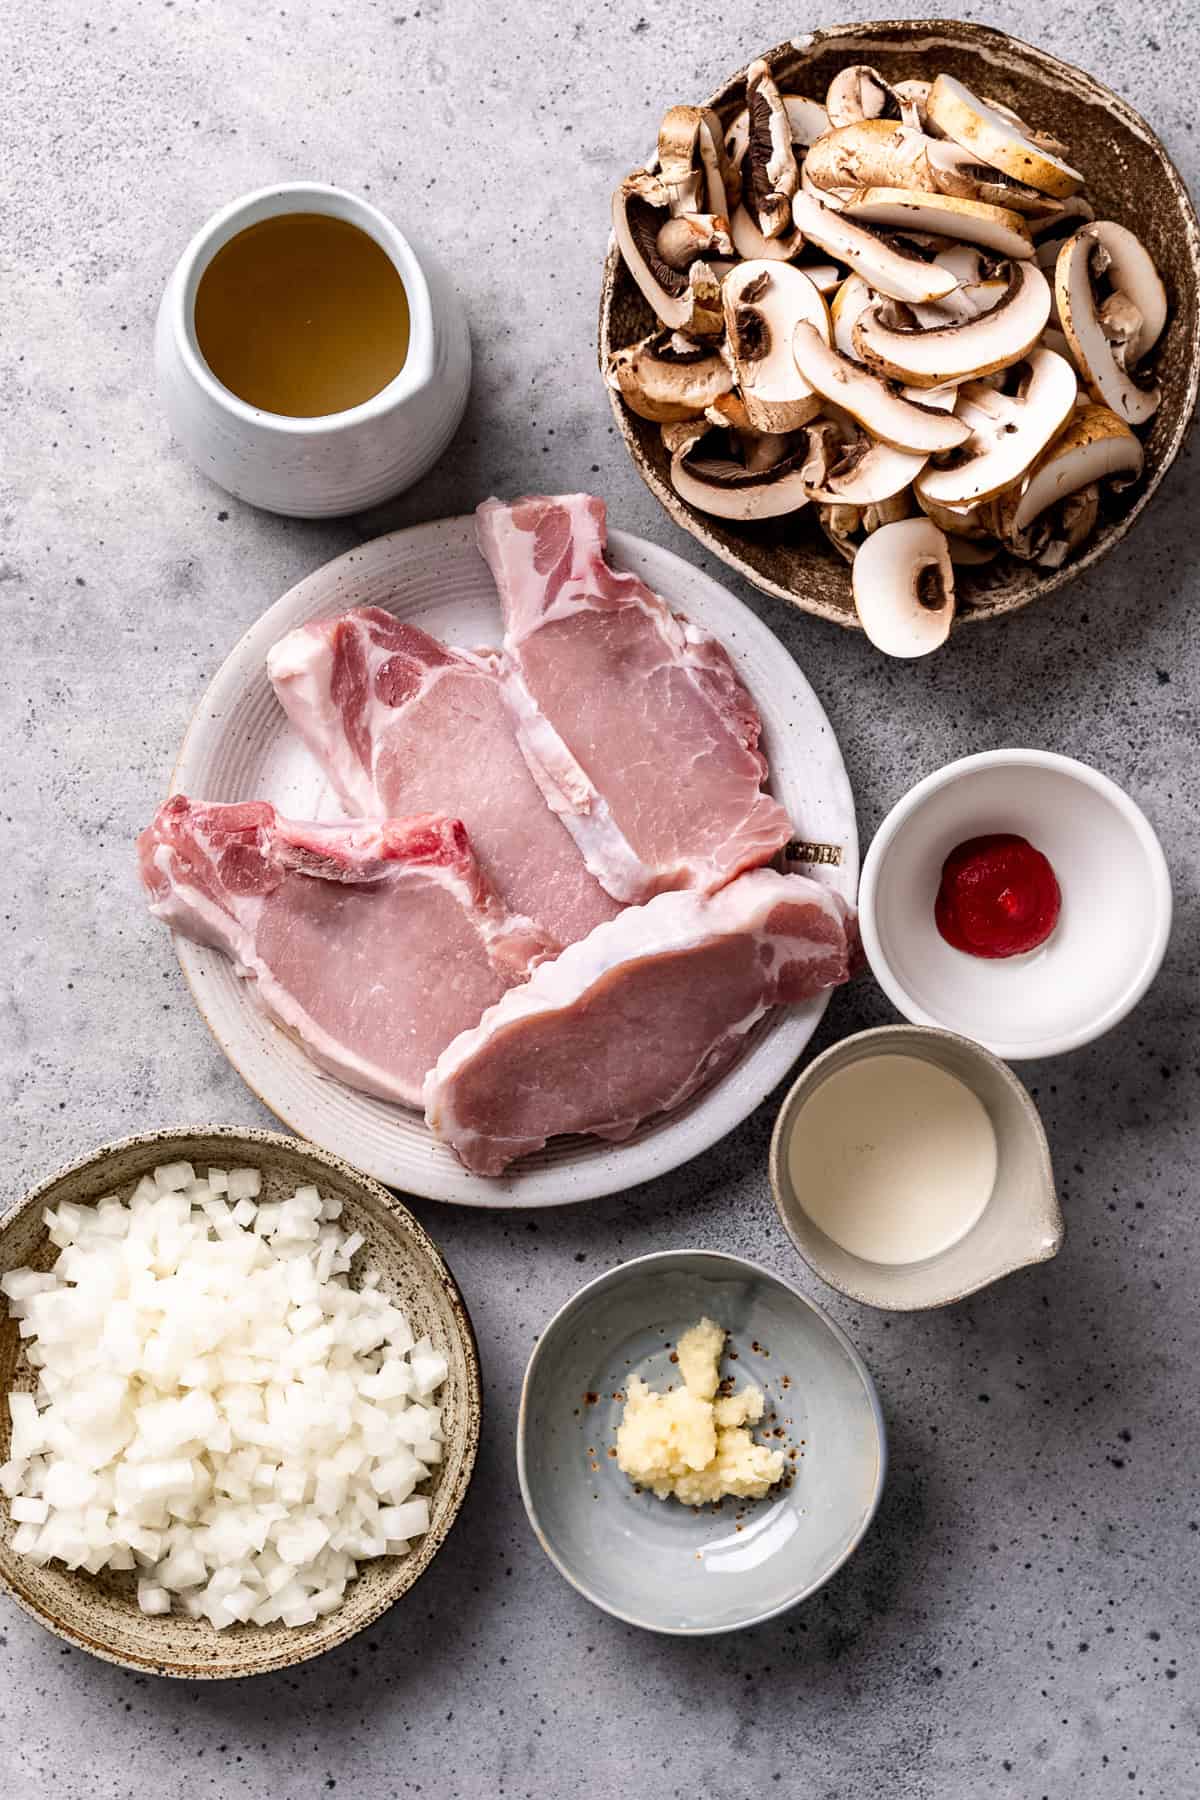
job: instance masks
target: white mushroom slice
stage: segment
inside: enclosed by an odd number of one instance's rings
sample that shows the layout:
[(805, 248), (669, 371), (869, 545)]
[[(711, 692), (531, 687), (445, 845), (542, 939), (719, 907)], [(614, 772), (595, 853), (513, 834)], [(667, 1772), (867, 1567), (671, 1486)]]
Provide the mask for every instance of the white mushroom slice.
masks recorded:
[(792, 452), (763, 471), (752, 471), (728, 458), (704, 457), (699, 443), (672, 456), (670, 479), (680, 497), (704, 513), (742, 523), (790, 514), (808, 504), (810, 487), (824, 466), (823, 446), (805, 436)]
[(1031, 262), (1014, 264), (1006, 293), (996, 306), (974, 319), (925, 331), (892, 320), (878, 301), (860, 316), (854, 328), (854, 346), (861, 358), (877, 372), (918, 387), (934, 387), (987, 375), (1021, 361), (1037, 342), (1050, 316), (1050, 289), (1045, 277)]
[(930, 143), (922, 134), (893, 120), (869, 119), (831, 131), (810, 148), (803, 166), (811, 184), (823, 191), (828, 189), (882, 187), (932, 191), (934, 186), (926, 154)]
[(1081, 173), (1025, 136), (1023, 130), (952, 76), (940, 73), (932, 85), (926, 108), (928, 120), (947, 136), (973, 153), (982, 161), (1025, 184), (1057, 198), (1073, 194), (1085, 181)]
[(751, 127), (743, 167), (747, 208), (766, 238), (787, 234), (791, 224), (789, 202), (799, 187), (799, 168), (792, 145), (790, 122), (777, 87), (764, 60), (753, 61), (747, 72), (747, 103)]
[(983, 281), (962, 285), (941, 301), (930, 305), (915, 305), (911, 309), (919, 324), (925, 329), (937, 329), (947, 324), (968, 321), (994, 309), (1008, 292), (1008, 281), (998, 276)]
[(675, 270), (685, 271), (699, 258), (712, 252), (720, 256), (733, 257), (734, 247), (729, 237), (726, 220), (722, 216), (698, 213), (686, 213), (668, 218), (659, 229), (656, 238), (656, 248), (663, 261)]
[(1077, 193), (1059, 201), (1057, 211), (1044, 219), (1031, 219), (1031, 231), (1039, 243), (1044, 236), (1060, 237), (1068, 235), (1078, 228), (1078, 222), (1091, 222), (1095, 217), (1094, 208), (1082, 194)]
[(733, 373), (718, 349), (692, 343), (663, 331), (612, 353), (609, 359), (606, 380), (638, 416), (655, 422), (672, 423), (700, 417), (715, 400), (733, 388)]
[(857, 549), (862, 540), (884, 525), (908, 517), (913, 510), (911, 490), (907, 490), (876, 506), (859, 507), (841, 503), (820, 503), (818, 507), (818, 522), (832, 545), (847, 562), (853, 562)]
[(802, 165), (801, 172), (800, 190), (834, 212), (838, 212), (857, 190), (853, 188), (843, 187), (824, 189), (817, 187), (808, 176), (805, 166)]
[(808, 321), (800, 321), (795, 328), (791, 347), (798, 370), (810, 387), (854, 417), (875, 439), (912, 453), (932, 454), (951, 450), (968, 440), (970, 428), (951, 414), (902, 397), (885, 382), (856, 363), (840, 356)]
[(737, 380), (752, 425), (759, 431), (791, 431), (812, 420), (821, 409), (820, 399), (796, 367), (791, 348), (795, 328), (802, 319), (811, 323), (825, 342), (830, 333), (827, 305), (811, 281), (795, 266), (762, 260), (741, 263), (723, 284), (727, 338)]
[(1001, 207), (942, 194), (908, 192), (898, 189), (879, 187), (860, 191), (845, 206), (842, 216), (871, 226), (908, 231), (921, 231), (978, 244), (1005, 258), (1019, 260), (1031, 258), (1035, 251), (1026, 222), (1018, 214)]
[(856, 555), (852, 571), (852, 585), (857, 615), (867, 636), (876, 647), (890, 656), (909, 659), (931, 653), (947, 640), (955, 610), (954, 575), (946, 537), (928, 518), (920, 517), (885, 525), (867, 538)]
[(830, 263), (806, 263), (799, 265), (801, 272), (805, 274), (823, 296), (834, 294), (844, 282), (843, 272), (835, 265)]
[(1062, 216), (1063, 202), (982, 162), (969, 150), (949, 140), (926, 138), (926, 162), (932, 188), (941, 193), (1000, 206), (1029, 218), (1032, 230), (1035, 222), (1046, 224)]
[(928, 458), (900, 451), (861, 435), (846, 448), (841, 458), (829, 468), (820, 485), (812, 487), (811, 498), (821, 502), (846, 504), (863, 507), (881, 504), (910, 488), (926, 465)]
[(1035, 519), (1067, 497), (1104, 480), (1124, 475), (1131, 481), (1141, 475), (1145, 456), (1140, 440), (1111, 410), (1101, 406), (1089, 406), (1075, 414), (1065, 429), (1046, 448), (1021, 482), (1004, 494), (996, 506), (1000, 535), (1024, 532)]
[(858, 318), (874, 301), (875, 296), (868, 283), (860, 275), (850, 274), (839, 286), (830, 304), (830, 312), (834, 346), (842, 355), (855, 361), (862, 361), (853, 343), (853, 328)]
[(792, 201), (794, 222), (805, 238), (861, 275), (876, 292), (900, 301), (919, 302), (938, 300), (957, 285), (952, 273), (894, 247), (868, 229), (831, 211), (827, 205), (801, 190)]
[(836, 128), (861, 121), (887, 116), (898, 119), (901, 115), (901, 104), (894, 90), (872, 66), (863, 64), (848, 66), (834, 78), (827, 91), (825, 104), (831, 125)]
[(674, 268), (662, 258), (657, 247), (657, 236), (668, 215), (669, 190), (657, 176), (643, 172), (626, 179), (613, 194), (612, 215), (614, 235), (631, 276), (663, 326), (696, 337), (719, 336), (723, 328), (719, 283), (702, 262), (693, 263), (686, 272)]
[(672, 213), (707, 213), (727, 218), (740, 197), (741, 177), (726, 155), (719, 119), (710, 109), (679, 104), (670, 108), (661, 122), (658, 139), (658, 174), (669, 191)]
[(821, 103), (800, 95), (782, 93), (781, 98), (790, 128), (793, 144), (805, 148), (809, 147), (830, 130), (831, 124), (826, 107)]
[(1078, 235), (1095, 246), (1091, 258), (1091, 273), (1094, 280), (1104, 278), (1112, 291), (1110, 297), (1100, 308), (1102, 320), (1117, 315), (1111, 302), (1119, 300), (1133, 308), (1140, 317), (1140, 329), (1131, 337), (1125, 337), (1125, 367), (1134, 364), (1153, 349), (1165, 327), (1167, 315), (1166, 292), (1152, 259), (1141, 242), (1132, 231), (1114, 221), (1097, 221), (1085, 225)]
[(660, 437), (669, 455), (673, 456), (678, 452), (686, 451), (708, 434), (709, 428), (707, 413), (702, 419), (660, 424)]
[(744, 260), (765, 259), (785, 262), (800, 254), (805, 246), (802, 233), (794, 229), (775, 237), (765, 237), (744, 203), (735, 209), (730, 220), (730, 235), (737, 254)]
[(927, 494), (917, 491), (915, 496), (922, 511), (949, 537), (978, 540), (992, 535), (992, 523), (987, 503), (964, 506), (948, 506), (931, 499)]
[(949, 463), (924, 469), (916, 484), (918, 499), (953, 506), (971, 505), (990, 497), (1017, 482), (1071, 417), (1077, 382), (1069, 364), (1049, 350), (1037, 349), (1031, 353), (1017, 391), (1013, 396), (983, 384), (968, 382), (959, 390), (956, 415), (970, 427), (970, 438)]
[(892, 84), (892, 90), (899, 104), (904, 122), (917, 129), (924, 130), (926, 122), (926, 107), (932, 83), (924, 80), (907, 80)]
[[(825, 107), (819, 102), (795, 94), (781, 93), (781, 98), (788, 121), (793, 145), (806, 148), (830, 131), (830, 122)], [(735, 117), (725, 136), (725, 149), (728, 159), (736, 166), (742, 162), (749, 139), (749, 107), (744, 107)]]
[(1118, 357), (1116, 348), (1105, 333), (1098, 311), (1092, 278), (1092, 259), (1098, 244), (1088, 234), (1096, 230), (1095, 224), (1083, 227), (1060, 251), (1055, 270), (1055, 295), (1060, 325), (1070, 345), (1080, 375), (1095, 400), (1104, 404), (1130, 425), (1144, 425), (1160, 405), (1161, 391), (1157, 386), (1143, 387), (1134, 381)]

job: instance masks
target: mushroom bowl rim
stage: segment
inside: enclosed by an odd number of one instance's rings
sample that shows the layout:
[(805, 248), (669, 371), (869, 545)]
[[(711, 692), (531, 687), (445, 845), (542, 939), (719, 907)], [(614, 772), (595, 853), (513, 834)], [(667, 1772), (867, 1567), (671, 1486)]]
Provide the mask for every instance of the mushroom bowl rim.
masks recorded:
[[(1200, 310), (1200, 218), (1176, 162), (1145, 117), (1098, 77), (1043, 48), (999, 28), (956, 17), (862, 20), (823, 26), (785, 40), (754, 58), (774, 67), (777, 61), (799, 55), (807, 59), (842, 40), (848, 50), (860, 45), (864, 54), (926, 39), (951, 43), (984, 62), (996, 52), (1028, 62), (1039, 77), (1109, 111), (1127, 131), (1142, 139), (1152, 152), (1181, 217), (1195, 303)], [(1096, 565), (1125, 538), (1144, 513), (1176, 461), (1194, 424), (1200, 393), (1200, 339), (1188, 355), (1179, 415), (1160, 461), (1139, 484), (1126, 512), (1106, 522), (1083, 552), (1058, 569), (1039, 571), (991, 605), (986, 596), (957, 608), (953, 630), (1006, 617), (1059, 590)], [(604, 383), (614, 420), (634, 469), (671, 519), (711, 554), (758, 589), (798, 609), (852, 631), (862, 631), (853, 603), (840, 607), (816, 592), (796, 590), (753, 566), (744, 556), (718, 539), (711, 520), (682, 500), (646, 456), (635, 433), (635, 420), (622, 395)], [(602, 380), (613, 349), (612, 318), (617, 286), (624, 273), (620, 249), (610, 231), (603, 265), (598, 318), (598, 359)], [(745, 83), (749, 62), (730, 75), (700, 104), (719, 112)], [(827, 552), (830, 569), (845, 566), (831, 546)], [(735, 530), (735, 521), (717, 521)]]

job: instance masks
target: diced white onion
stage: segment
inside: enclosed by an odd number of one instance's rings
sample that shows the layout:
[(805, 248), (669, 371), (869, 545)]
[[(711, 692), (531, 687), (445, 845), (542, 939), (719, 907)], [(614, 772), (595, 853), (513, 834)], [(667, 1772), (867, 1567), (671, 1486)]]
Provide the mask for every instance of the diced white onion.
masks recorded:
[(363, 1238), (340, 1228), (341, 1203), (306, 1185), (285, 1200), (259, 1204), (259, 1171), (210, 1169), (203, 1175), (181, 1160), (140, 1179), (126, 1202), (109, 1195), (90, 1207), (67, 1202), (43, 1215), (59, 1256), (52, 1271), (15, 1270), (0, 1279), (0, 1290), (39, 1378), (37, 1392), (10, 1392), (11, 1446), (0, 1480), (14, 1522), (13, 1548), (41, 1567), (55, 1559), (72, 1568), (137, 1571), (137, 1605), (150, 1616), (179, 1609), (222, 1630), (239, 1623), (305, 1625), (337, 1608), (362, 1559), (404, 1553), (430, 1526), (429, 1501), (414, 1491), (441, 1459), (441, 1408), (430, 1403), (448, 1375), (447, 1358), (424, 1336), (419, 1341), (370, 1268), (352, 1289), (346, 1275)]

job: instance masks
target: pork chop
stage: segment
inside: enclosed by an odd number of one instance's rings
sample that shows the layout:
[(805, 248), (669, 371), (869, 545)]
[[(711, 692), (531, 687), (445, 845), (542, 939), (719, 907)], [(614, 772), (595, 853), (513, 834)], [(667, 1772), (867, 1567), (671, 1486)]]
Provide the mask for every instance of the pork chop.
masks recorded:
[(205, 805), (176, 795), (138, 839), (140, 871), (153, 914), (172, 928), (229, 956), (269, 1014), (299, 1041), (315, 1062), (350, 1085), (385, 1100), (419, 1105), (424, 1076), (445, 1047), (526, 974), (548, 944), (529, 920), (509, 913), (484, 879), (461, 822), (438, 816), (330, 825), (306, 824), (282, 818), (265, 802)]
[(615, 1140), (629, 1136), (643, 1118), (675, 1108), (735, 1059), (751, 1026), (772, 1006), (799, 1002), (847, 979), (853, 945), (853, 912), (839, 896), (806, 877), (763, 869), (746, 873), (713, 896), (674, 891), (632, 908), (536, 970), (526, 985), (512, 990), (442, 1052), (425, 1085), (426, 1120), (471, 1171), (492, 1176), (559, 1133), (584, 1132)]
[(271, 650), (267, 671), (291, 722), (328, 775), (343, 805), (355, 816), (393, 818), (434, 811), (462, 819), (480, 863), (508, 907), (532, 918), (561, 945), (577, 940), (619, 909), (590, 874), (567, 831), (546, 807), (518, 749), (502, 695), (495, 657), (458, 652), (379, 608), (367, 607), (296, 629)]
[(723, 646), (670, 608), (633, 574), (612, 571), (605, 560), (605, 503), (579, 494), (484, 502), (477, 510), (477, 540), (497, 582), (505, 624), (505, 689), (523, 754), (548, 804), (566, 824), (593, 875), (618, 899), (636, 903), (669, 889), (716, 890), (743, 870), (769, 861), (792, 835), (787, 813), (762, 788), (768, 765), (757, 747), (762, 723)]

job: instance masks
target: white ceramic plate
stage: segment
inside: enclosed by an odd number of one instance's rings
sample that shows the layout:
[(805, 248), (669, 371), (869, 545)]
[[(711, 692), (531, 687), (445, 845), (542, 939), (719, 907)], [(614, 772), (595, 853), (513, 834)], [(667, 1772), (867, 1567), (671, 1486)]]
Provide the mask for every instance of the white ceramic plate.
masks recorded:
[[(650, 1120), (620, 1146), (580, 1137), (561, 1138), (492, 1181), (472, 1175), (431, 1135), (419, 1114), (361, 1095), (324, 1074), (256, 1005), (252, 988), (221, 954), (177, 937), (177, 953), (197, 1004), (226, 1056), (262, 1101), (290, 1128), (393, 1187), (430, 1198), (481, 1207), (544, 1206), (588, 1200), (659, 1176), (702, 1152), (740, 1123), (785, 1076), (808, 1043), (829, 997), (769, 1014), (751, 1035), (737, 1064), (673, 1115)], [(214, 679), (191, 722), (170, 789), (210, 801), (269, 800), (290, 817), (327, 819), (342, 816), (328, 785), (288, 724), (265, 675), (266, 653), (285, 633), (304, 622), (361, 604), (377, 604), (454, 644), (479, 647), (500, 639), (499, 608), (491, 575), (475, 547), (473, 517), (445, 520), (380, 537), (328, 564), (290, 590), (245, 634)], [(614, 566), (634, 571), (674, 606), (723, 641), (761, 712), (772, 789), (791, 814), (799, 838), (841, 848), (840, 864), (810, 870), (853, 901), (859, 872), (857, 834), (850, 786), (829, 720), (793, 659), (765, 625), (727, 590), (665, 549), (614, 530), (608, 544)]]

